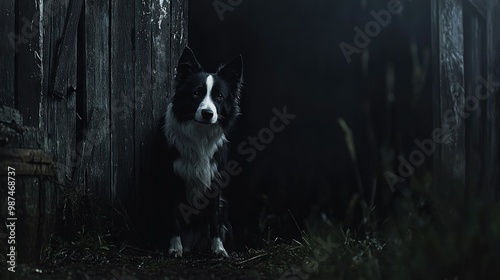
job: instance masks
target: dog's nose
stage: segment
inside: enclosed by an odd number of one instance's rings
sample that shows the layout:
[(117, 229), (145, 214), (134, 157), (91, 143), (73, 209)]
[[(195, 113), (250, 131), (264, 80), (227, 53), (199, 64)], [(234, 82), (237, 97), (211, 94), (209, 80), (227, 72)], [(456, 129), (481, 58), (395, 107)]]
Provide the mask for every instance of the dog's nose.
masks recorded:
[(208, 109), (203, 109), (201, 112), (203, 119), (207, 120), (211, 120), (214, 114), (213, 111), (212, 111)]

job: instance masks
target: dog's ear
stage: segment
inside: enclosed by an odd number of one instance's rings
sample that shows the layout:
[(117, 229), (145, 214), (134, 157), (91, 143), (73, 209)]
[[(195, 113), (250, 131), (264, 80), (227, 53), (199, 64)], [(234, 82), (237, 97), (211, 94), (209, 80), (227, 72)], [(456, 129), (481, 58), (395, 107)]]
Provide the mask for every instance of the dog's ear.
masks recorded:
[(179, 60), (176, 71), (176, 76), (177, 80), (182, 79), (188, 75), (198, 73), (202, 71), (202, 67), (201, 66), (197, 60), (193, 51), (188, 47), (186, 47), (183, 52)]
[(237, 96), (239, 96), (241, 89), (243, 81), (243, 62), (242, 57), (243, 56), (239, 55), (220, 67), (217, 72), (218, 77), (219, 76), (227, 82), (228, 82), (230, 86), (231, 92)]

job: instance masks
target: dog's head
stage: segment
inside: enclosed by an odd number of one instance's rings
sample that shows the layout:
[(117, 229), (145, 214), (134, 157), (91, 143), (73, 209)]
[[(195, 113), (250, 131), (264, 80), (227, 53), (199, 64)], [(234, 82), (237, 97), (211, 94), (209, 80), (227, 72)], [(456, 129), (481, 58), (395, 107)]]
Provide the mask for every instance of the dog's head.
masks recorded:
[(173, 112), (179, 122), (184, 122), (193, 121), (207, 125), (221, 125), (224, 129), (229, 127), (239, 113), (239, 101), (241, 92), (243, 68), (241, 56), (236, 57), (219, 68), (216, 73), (212, 73), (204, 72), (191, 49), (186, 47), (178, 63), (176, 74), (176, 80), (175, 93), (172, 99), (172, 106)]

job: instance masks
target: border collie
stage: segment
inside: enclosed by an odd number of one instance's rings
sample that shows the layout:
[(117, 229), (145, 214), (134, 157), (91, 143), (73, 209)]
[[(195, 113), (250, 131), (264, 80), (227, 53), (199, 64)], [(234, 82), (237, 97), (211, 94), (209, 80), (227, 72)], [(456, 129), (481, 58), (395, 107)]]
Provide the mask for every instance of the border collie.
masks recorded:
[(242, 57), (238, 56), (219, 68), (215, 73), (204, 72), (191, 49), (186, 47), (182, 54), (178, 63), (175, 80), (175, 92), (166, 110), (164, 131), (170, 157), (168, 177), (168, 185), (172, 210), (169, 216), (170, 240), (169, 255), (180, 258), (184, 252), (188, 252), (194, 248), (201, 248), (203, 237), (213, 253), (218, 256), (228, 256), (223, 244), (231, 229), (227, 216), (227, 202), (221, 197), (220, 190), (216, 183), (219, 178), (219, 172), (225, 168), (227, 150), (226, 135), (239, 113), (239, 103), (242, 84)]

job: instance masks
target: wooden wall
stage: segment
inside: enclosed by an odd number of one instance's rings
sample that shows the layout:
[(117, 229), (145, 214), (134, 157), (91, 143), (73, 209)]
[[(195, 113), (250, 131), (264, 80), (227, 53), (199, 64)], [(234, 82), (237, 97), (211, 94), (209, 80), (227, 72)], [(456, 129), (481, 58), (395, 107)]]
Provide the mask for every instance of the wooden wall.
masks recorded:
[[(139, 207), (137, 197), (151, 167), (152, 143), (160, 119), (166, 108), (168, 96), (172, 91), (172, 77), (177, 60), (187, 41), (187, 0), (139, 0), (133, 1), (111, 0), (2, 0), (0, 7), (2, 14), (0, 25), (7, 36), (0, 40), (1, 54), (0, 61), (0, 105), (19, 111), (23, 121), (22, 126), (36, 129), (44, 134), (47, 146), (39, 147), (54, 155), (54, 176), (43, 177), (33, 174), (37, 179), (51, 184), (50, 196), (58, 201), (46, 206), (52, 208), (50, 214), (67, 199), (69, 193), (90, 194), (97, 199), (103, 210), (103, 215), (113, 218), (116, 212), (127, 213), (132, 220)], [(34, 206), (38, 205), (41, 184), (37, 183), (32, 186), (32, 193), (25, 196)], [(24, 223), (36, 223), (26, 219)]]
[[(499, 191), (498, 160), (499, 162), (498, 127), (499, 86), (493, 86), (500, 81), (500, 73), (497, 68), (500, 63), (500, 45), (498, 13), (500, 13), (499, 0), (443, 0), (433, 0), (431, 3), (432, 9), (433, 89), (434, 101), (433, 115), (435, 128), (441, 128), (447, 131), (446, 141), (437, 146), (434, 158), (435, 185), (441, 197), (459, 204), (467, 203), (478, 197), (489, 199), (498, 197)], [(490, 80), (489, 90), (480, 80)], [(485, 97), (488, 90), (488, 97), (483, 99), (474, 97), (479, 93)], [(476, 106), (474, 99), (480, 100)], [(475, 91), (479, 85), (480, 91)]]

